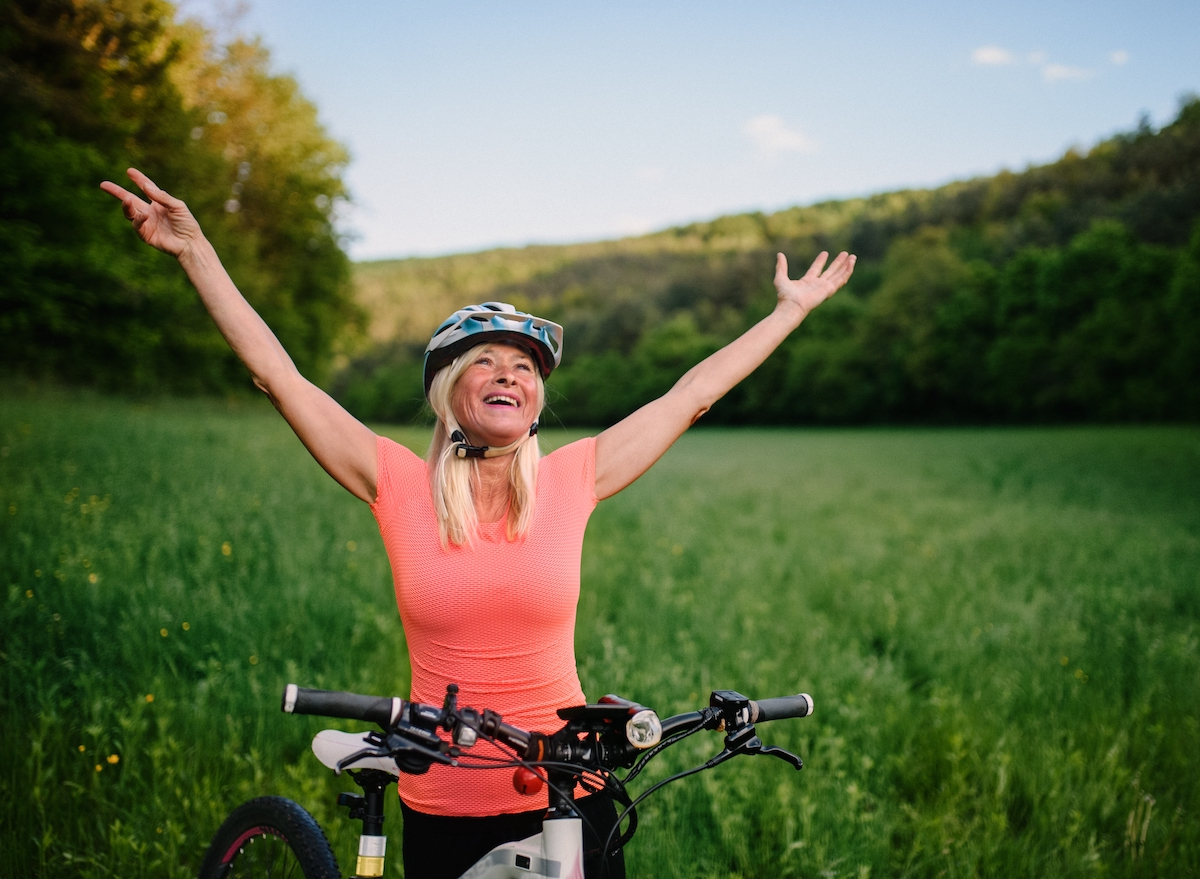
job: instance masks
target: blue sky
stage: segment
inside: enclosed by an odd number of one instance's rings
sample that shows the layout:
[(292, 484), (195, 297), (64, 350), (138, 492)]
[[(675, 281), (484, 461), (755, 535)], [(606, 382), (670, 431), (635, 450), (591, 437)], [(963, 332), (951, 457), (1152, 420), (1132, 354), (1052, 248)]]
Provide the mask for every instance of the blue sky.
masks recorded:
[[(762, 210), (905, 187), (920, 187), (1045, 161), (1136, 125), (1143, 112), (1158, 126), (1174, 117), (1181, 94), (1200, 91), (1200, 2), (911, 3), (699, 2), (438, 2), (254, 0), (237, 21), (239, 31), (260, 36), (272, 52), (274, 70), (295, 75), (332, 135), (348, 145), (354, 159), (346, 176), (355, 200), (342, 214), (355, 259), (463, 252), (492, 246), (614, 238), (732, 212)], [(220, 21), (219, 0), (184, 0), (182, 11)]]

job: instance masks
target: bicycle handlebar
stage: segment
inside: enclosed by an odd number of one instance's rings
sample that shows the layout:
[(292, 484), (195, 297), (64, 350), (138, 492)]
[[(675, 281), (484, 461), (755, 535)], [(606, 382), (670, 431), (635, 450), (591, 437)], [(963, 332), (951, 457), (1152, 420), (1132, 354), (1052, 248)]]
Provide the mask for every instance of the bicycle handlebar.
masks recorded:
[[(394, 697), (380, 697), (304, 688), (287, 683), (283, 696), (283, 712), (368, 721), (383, 727), (385, 735), (372, 734), (363, 739), (363, 749), (336, 762), (337, 770), (353, 765), (361, 757), (387, 757), (395, 760), (395, 771), (421, 774), (434, 762), (478, 768), (519, 766), (513, 784), (521, 793), (535, 793), (545, 781), (551, 788), (550, 806), (573, 815), (572, 792), (577, 784), (602, 792), (626, 806), (604, 842), (603, 851), (620, 849), (632, 836), (637, 826), (635, 806), (663, 785), (713, 767), (737, 755), (761, 754), (781, 758), (797, 769), (804, 767), (800, 757), (781, 748), (764, 746), (755, 733), (754, 723), (810, 716), (814, 700), (807, 694), (752, 700), (733, 690), (712, 691), (708, 707), (660, 720), (653, 712), (629, 701), (606, 695), (599, 704), (573, 707), (557, 712), (567, 725), (553, 734), (526, 731), (505, 723), (499, 713), (457, 705), (458, 685), (449, 684), (443, 706), (419, 704)], [(659, 781), (632, 800), (625, 788), (661, 750), (702, 729), (725, 732), (724, 750), (701, 765)], [(462, 750), (472, 747), (480, 737), (515, 751), (515, 760), (463, 763), (471, 758)], [(629, 770), (623, 779), (613, 773), (622, 766)], [(628, 816), (628, 829), (613, 839)], [(439, 729), (451, 734), (448, 741), (437, 733)], [(529, 774), (539, 783), (530, 787)]]
[(375, 723), (385, 728), (391, 727), (401, 716), (405, 702), (397, 697), (381, 697), (361, 695), (345, 692), (301, 688), (294, 684), (288, 684), (284, 691), (281, 708), (285, 713), (322, 716), (365, 721)]
[[(285, 713), (323, 716), (365, 721), (377, 724), (385, 729), (394, 729), (401, 720), (416, 720), (423, 727), (433, 730), (444, 722), (442, 709), (436, 706), (411, 703), (397, 697), (380, 697), (305, 688), (288, 683), (283, 694), (282, 709)], [(754, 723), (810, 716), (814, 707), (812, 697), (806, 693), (792, 696), (777, 697), (754, 701), (740, 697), (742, 706), (748, 702), (749, 712), (740, 723)], [(489, 711), (482, 714), (471, 709), (464, 709), (473, 718), (469, 723), (476, 731), (496, 738), (521, 753), (525, 753), (538, 734), (523, 730), (503, 722), (501, 717)], [(664, 739), (684, 730), (702, 724), (711, 729), (725, 727), (717, 712), (711, 708), (701, 711), (691, 711), (661, 720), (661, 734)]]

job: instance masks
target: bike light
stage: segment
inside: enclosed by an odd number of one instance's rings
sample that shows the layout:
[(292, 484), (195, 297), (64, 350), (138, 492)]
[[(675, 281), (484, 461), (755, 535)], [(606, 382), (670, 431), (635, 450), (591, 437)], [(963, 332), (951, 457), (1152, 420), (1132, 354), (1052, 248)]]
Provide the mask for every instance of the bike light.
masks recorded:
[(476, 730), (470, 727), (460, 723), (455, 727), (453, 736), (455, 744), (465, 748), (470, 748), (477, 742), (478, 734)]
[(662, 727), (659, 717), (652, 709), (642, 709), (634, 714), (626, 723), (626, 732), (628, 741), (636, 749), (646, 749), (657, 745), (661, 739), (662, 733)]

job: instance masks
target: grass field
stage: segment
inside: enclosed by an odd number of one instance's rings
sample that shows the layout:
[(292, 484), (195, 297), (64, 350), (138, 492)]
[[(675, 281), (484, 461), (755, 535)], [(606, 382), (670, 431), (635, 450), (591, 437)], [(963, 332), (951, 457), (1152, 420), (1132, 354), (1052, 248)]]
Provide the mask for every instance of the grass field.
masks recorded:
[[(585, 546), (577, 657), (587, 695), (618, 692), (669, 713), (698, 706), (711, 688), (735, 688), (753, 697), (807, 691), (817, 700), (814, 718), (759, 727), (765, 741), (798, 750), (807, 763), (801, 774), (772, 759), (741, 760), (680, 783), (649, 802), (628, 856), (636, 877), (1189, 876), (1200, 869), (1200, 433), (1195, 427), (995, 430), (694, 431), (638, 484), (596, 509)], [(306, 750), (320, 720), (282, 716), (278, 696), (285, 681), (364, 692), (407, 693), (408, 667), (386, 560), (370, 511), (331, 482), (266, 406), (29, 399), (0, 398), (0, 707), (0, 876), (192, 876), (213, 831), (233, 804), (263, 792), (292, 796), (329, 823), (340, 782)], [(717, 736), (696, 736), (667, 755), (655, 778), (703, 760), (720, 746)], [(390, 435), (423, 448), (424, 432), (397, 430)], [(335, 841), (348, 868), (352, 826)], [(398, 807), (388, 819), (398, 856)], [(548, 432), (548, 448), (568, 438)]]

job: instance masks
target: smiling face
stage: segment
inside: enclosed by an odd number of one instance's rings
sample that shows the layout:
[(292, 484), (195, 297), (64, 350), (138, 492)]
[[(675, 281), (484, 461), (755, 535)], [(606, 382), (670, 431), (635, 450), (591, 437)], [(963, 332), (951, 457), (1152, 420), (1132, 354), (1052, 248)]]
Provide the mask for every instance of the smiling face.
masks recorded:
[(453, 413), (470, 442), (475, 445), (498, 446), (506, 445), (526, 435), (538, 414), (540, 395), (540, 376), (531, 355), (522, 348), (502, 343), (483, 345), (472, 353), (470, 362), (453, 387), (451, 401)]

